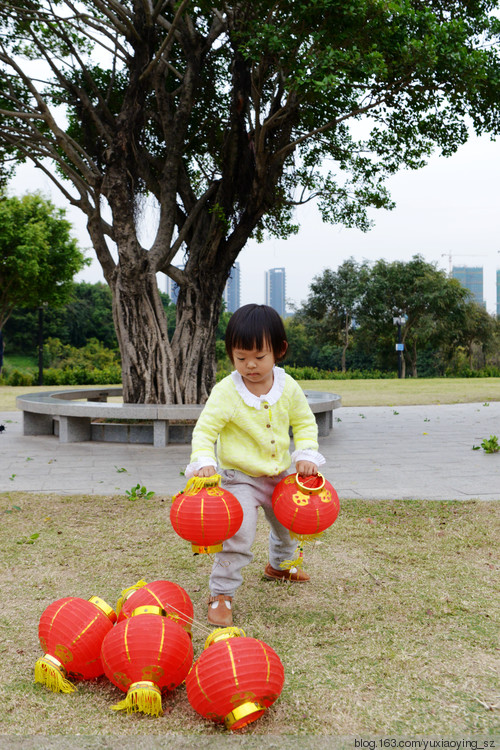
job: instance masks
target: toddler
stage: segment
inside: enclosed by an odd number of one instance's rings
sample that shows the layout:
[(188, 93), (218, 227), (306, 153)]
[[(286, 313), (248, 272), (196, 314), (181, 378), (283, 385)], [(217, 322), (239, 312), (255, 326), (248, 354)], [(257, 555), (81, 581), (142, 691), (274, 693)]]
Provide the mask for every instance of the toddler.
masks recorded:
[[(244, 514), (242, 525), (235, 535), (223, 543), (223, 551), (216, 554), (211, 576), (208, 621), (219, 628), (232, 625), (232, 600), (242, 581), (241, 569), (252, 561), (251, 547), (256, 533), (258, 506), (262, 507), (270, 527), (269, 542), (269, 562), (264, 571), (265, 578), (302, 583), (310, 578), (301, 568), (281, 569), (281, 563), (293, 557), (297, 544), (292, 540), (288, 531), (275, 517), (271, 500), (274, 487), (289, 471), (293, 460), (297, 472), (305, 477), (316, 473), (325, 460), (318, 450), (316, 421), (300, 386), (276, 364), (285, 356), (288, 345), (283, 321), (274, 309), (264, 305), (250, 304), (239, 308), (230, 318), (226, 333), (226, 350), (235, 370), (213, 388), (193, 431), (191, 460), (186, 470), (186, 479), (193, 476), (208, 477), (220, 472), (222, 486), (236, 496), (242, 506)], [(295, 450), (290, 457), (289, 427), (292, 427)], [(217, 460), (214, 446), (217, 441)]]

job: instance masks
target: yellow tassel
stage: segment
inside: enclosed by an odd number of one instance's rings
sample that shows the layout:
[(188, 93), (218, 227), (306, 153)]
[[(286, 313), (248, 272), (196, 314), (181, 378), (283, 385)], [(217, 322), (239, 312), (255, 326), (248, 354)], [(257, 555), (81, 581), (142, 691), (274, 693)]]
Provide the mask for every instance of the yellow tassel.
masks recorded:
[(147, 585), (147, 581), (141, 580), (134, 585), (127, 588), (122, 591), (120, 596), (117, 602), (116, 609), (116, 615), (119, 616), (122, 607), (124, 602), (132, 592), (141, 588)]
[(183, 493), (191, 492), (189, 493), (194, 494), (200, 490), (207, 487), (219, 486), (221, 479), (221, 475), (215, 473), (213, 476), (207, 477), (194, 476), (187, 480), (186, 486)]
[(138, 712), (154, 716), (162, 716), (162, 702), (161, 691), (153, 682), (147, 681), (140, 682), (132, 683), (127, 693), (126, 698), (117, 704), (111, 707), (114, 710), (125, 710), (129, 713)]
[(67, 672), (63, 664), (47, 653), (46, 655), (38, 659), (35, 665), (34, 675), (35, 677), (35, 683), (40, 683), (44, 685), (49, 689), (54, 692), (70, 693), (78, 690), (70, 681), (66, 679)]
[[(280, 568), (284, 570), (291, 570), (292, 568), (301, 569), (303, 565), (303, 537), (295, 537), (300, 539), (300, 541), (296, 551), (298, 553), (298, 557), (293, 560), (286, 560), (280, 563)], [(290, 535), (292, 538), (292, 534), (290, 531)]]
[(300, 557), (294, 560), (286, 560), (280, 563), (280, 568), (284, 570), (289, 570), (295, 567), (298, 569), (302, 568), (303, 564), (303, 557)]
[(324, 532), (320, 532), (312, 534), (306, 535), (308, 534), (297, 534), (292, 531), (289, 531), (290, 537), (294, 539), (298, 540), (302, 542), (307, 542), (314, 541), (318, 539), (322, 536)]

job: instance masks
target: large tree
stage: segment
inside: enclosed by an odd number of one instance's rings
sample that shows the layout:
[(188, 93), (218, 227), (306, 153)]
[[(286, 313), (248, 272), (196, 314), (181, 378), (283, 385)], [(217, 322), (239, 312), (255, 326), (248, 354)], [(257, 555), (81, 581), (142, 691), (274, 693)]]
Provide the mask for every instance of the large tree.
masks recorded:
[[(448, 155), (467, 139), (466, 117), (478, 133), (499, 131), (500, 69), (498, 43), (499, 22), (492, 13), (500, 4), (489, 0), (256, 0), (245, 2), (163, 0), (0, 0), (0, 145), (5, 159), (30, 159), (58, 185), (68, 200), (86, 214), (89, 234), (113, 296), (114, 319), (122, 357), (125, 401), (204, 401), (215, 379), (215, 335), (224, 285), (237, 256), (249, 238), (269, 231), (283, 238), (293, 230), (293, 207), (315, 196), (324, 220), (367, 229), (366, 208), (392, 205), (382, 181), (401, 167), (420, 168), (434, 147)], [(155, 282), (158, 271), (169, 274), (180, 286), (175, 334), (168, 341), (167, 324)], [(141, 243), (139, 221), (145, 195), (155, 197), (159, 220), (149, 247)], [(173, 266), (177, 252), (184, 252), (184, 269)]]
[(379, 260), (372, 267), (358, 311), (358, 318), (364, 337), (369, 339), (395, 340), (396, 330), (393, 317), (402, 317), (406, 320), (402, 327), (402, 341), (404, 345), (403, 368), (404, 378), (408, 362), (413, 377), (417, 376), (417, 352), (429, 345), (437, 346), (450, 338), (453, 332), (457, 335), (464, 325), (468, 311), (466, 303), (471, 293), (455, 279), (447, 277), (444, 271), (437, 269), (435, 263), (428, 263), (420, 256), (416, 255), (409, 262)]
[(40, 306), (46, 303), (57, 308), (67, 302), (73, 288), (73, 276), (87, 264), (85, 258), (71, 234), (71, 223), (65, 219), (65, 212), (38, 194), (28, 194), (20, 198), (0, 197), (0, 329), (6, 322), (15, 308)]

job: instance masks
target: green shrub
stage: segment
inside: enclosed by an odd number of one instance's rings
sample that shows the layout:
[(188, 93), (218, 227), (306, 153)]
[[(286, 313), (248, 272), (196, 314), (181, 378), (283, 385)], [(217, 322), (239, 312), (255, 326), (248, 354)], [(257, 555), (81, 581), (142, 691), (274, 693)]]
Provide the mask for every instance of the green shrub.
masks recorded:
[(119, 365), (120, 361), (119, 355), (117, 351), (105, 347), (101, 342), (94, 338), (88, 340), (85, 346), (78, 348), (62, 343), (58, 338), (48, 338), (44, 346), (44, 350), (43, 354), (45, 367), (59, 368), (90, 369), (105, 370), (108, 366)]
[(445, 373), (445, 377), (462, 378), (477, 378), (500, 377), (500, 368), (495, 366), (488, 366), (479, 370), (473, 370), (468, 365), (464, 365), (458, 368), (448, 368)]
[(49, 385), (102, 385), (117, 384), (121, 382), (121, 369), (119, 365), (115, 365), (99, 370), (95, 368), (90, 369), (82, 368), (53, 368), (43, 369), (44, 384)]
[(31, 386), (35, 384), (36, 380), (35, 376), (31, 373), (27, 372), (22, 372), (17, 369), (11, 371), (6, 368), (2, 375), (2, 379), (5, 384), (9, 386)]
[(362, 379), (390, 379), (398, 377), (396, 372), (383, 372), (379, 370), (349, 370), (344, 373), (337, 370), (323, 370), (312, 367), (295, 367), (285, 366), (285, 370), (289, 374), (296, 380), (339, 380)]

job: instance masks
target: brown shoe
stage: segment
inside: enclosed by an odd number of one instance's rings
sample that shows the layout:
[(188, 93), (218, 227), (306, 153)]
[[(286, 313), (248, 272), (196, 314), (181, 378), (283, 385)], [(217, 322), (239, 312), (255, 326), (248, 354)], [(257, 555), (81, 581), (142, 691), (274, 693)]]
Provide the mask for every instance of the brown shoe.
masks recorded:
[(310, 576), (301, 569), (295, 567), (285, 570), (279, 570), (275, 569), (268, 563), (264, 572), (264, 577), (270, 580), (277, 580), (301, 583), (306, 582), (310, 580)]
[(207, 614), (208, 621), (212, 624), (222, 628), (229, 627), (232, 625), (233, 621), (231, 606), (232, 600), (232, 596), (222, 595), (209, 596), (208, 616)]

